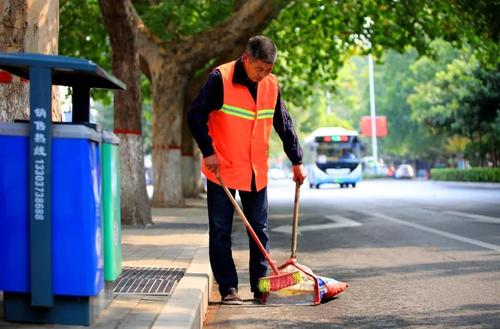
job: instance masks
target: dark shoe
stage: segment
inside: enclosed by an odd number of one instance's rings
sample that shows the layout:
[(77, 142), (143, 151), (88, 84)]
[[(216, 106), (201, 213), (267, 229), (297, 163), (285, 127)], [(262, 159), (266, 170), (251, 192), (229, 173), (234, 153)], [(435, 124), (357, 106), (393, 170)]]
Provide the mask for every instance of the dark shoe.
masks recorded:
[(267, 300), (269, 296), (269, 293), (263, 293), (259, 291), (255, 291), (253, 295), (256, 300), (261, 304), (266, 304)]
[(222, 298), (222, 304), (231, 305), (241, 305), (244, 303), (238, 294), (237, 290), (234, 288), (230, 288), (228, 293), (224, 296)]

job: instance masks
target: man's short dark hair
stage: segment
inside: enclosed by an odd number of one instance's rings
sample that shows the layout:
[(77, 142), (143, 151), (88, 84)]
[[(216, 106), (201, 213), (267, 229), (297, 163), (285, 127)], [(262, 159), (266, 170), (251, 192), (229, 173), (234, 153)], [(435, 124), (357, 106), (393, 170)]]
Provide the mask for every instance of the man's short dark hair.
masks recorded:
[(257, 35), (250, 38), (246, 46), (245, 53), (253, 58), (270, 64), (274, 64), (276, 60), (277, 54), (277, 50), (276, 46), (273, 41), (269, 38), (261, 35)]

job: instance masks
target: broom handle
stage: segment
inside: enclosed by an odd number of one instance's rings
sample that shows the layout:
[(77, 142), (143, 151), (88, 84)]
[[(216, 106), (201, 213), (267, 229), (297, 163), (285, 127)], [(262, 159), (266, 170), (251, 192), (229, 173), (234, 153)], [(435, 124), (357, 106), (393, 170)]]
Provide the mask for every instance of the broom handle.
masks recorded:
[(234, 198), (228, 189), (223, 182), (221, 176), (217, 176), (218, 180), (237, 212), (244, 223), (248, 231), (265, 258), (275, 275), (279, 275), (280, 273), (278, 269), (274, 263), (271, 259), (270, 256), (262, 244), (243, 212)]
[(300, 194), (300, 184), (298, 181), (296, 182), (295, 191), (294, 205), (293, 212), (293, 217), (292, 236), (291, 257), (292, 258), (296, 258), (297, 243), (298, 225), (299, 202)]

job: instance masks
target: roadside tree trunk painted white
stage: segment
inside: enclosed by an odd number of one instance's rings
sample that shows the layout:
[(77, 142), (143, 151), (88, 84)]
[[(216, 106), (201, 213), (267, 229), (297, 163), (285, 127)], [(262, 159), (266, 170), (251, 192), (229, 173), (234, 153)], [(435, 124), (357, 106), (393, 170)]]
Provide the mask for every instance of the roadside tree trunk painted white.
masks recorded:
[(194, 159), (192, 155), (183, 155), (181, 159), (182, 179), (184, 197), (190, 197), (192, 198), (198, 196), (196, 193), (196, 185), (195, 176), (196, 174)]
[[(160, 184), (155, 185), (152, 202), (156, 207), (166, 207), (173, 206), (175, 207), (184, 206), (184, 199), (182, 193), (182, 186), (181, 168), (179, 164), (181, 163), (181, 154), (180, 149), (169, 149), (165, 150), (153, 150), (153, 162), (159, 164), (153, 170), (154, 182), (163, 182)], [(172, 174), (173, 170), (179, 171), (176, 175)], [(172, 188), (174, 187), (181, 187), (181, 188)]]
[(184, 87), (187, 83), (187, 79), (186, 74), (179, 72), (177, 67), (173, 66), (164, 68), (164, 62), (151, 70), (153, 78), (153, 124), (152, 135), (153, 143), (152, 147), (153, 157), (153, 169), (154, 175), (153, 179), (154, 189), (152, 204), (157, 207), (174, 206), (184, 206), (184, 199), (182, 190), (181, 153), (181, 136), (182, 110), (184, 96)]
[(136, 33), (130, 8), (125, 1), (105, 0), (100, 0), (101, 9), (112, 47), (112, 59), (113, 73), (128, 86), (126, 91), (116, 91), (114, 99), (114, 126), (115, 132), (121, 140), (120, 148), (121, 194), (121, 223), (132, 225), (149, 225), (152, 221), (150, 203), (147, 193), (145, 176), (143, 142), (141, 126), (141, 100), (139, 80), (140, 72)]
[(148, 225), (152, 223), (150, 206), (145, 183), (145, 173), (143, 161), (144, 157), (142, 151), (142, 137), (138, 135), (124, 134), (117, 134), (120, 139), (120, 170), (121, 216), (123, 224), (134, 225)]

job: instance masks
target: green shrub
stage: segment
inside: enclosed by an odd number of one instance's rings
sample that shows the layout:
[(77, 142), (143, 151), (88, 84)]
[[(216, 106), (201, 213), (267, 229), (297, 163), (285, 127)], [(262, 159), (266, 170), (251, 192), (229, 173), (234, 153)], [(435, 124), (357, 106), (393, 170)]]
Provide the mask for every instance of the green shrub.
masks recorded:
[(431, 171), (431, 180), (454, 181), (479, 182), (500, 182), (500, 168), (477, 168), (465, 169), (443, 168), (432, 168)]

